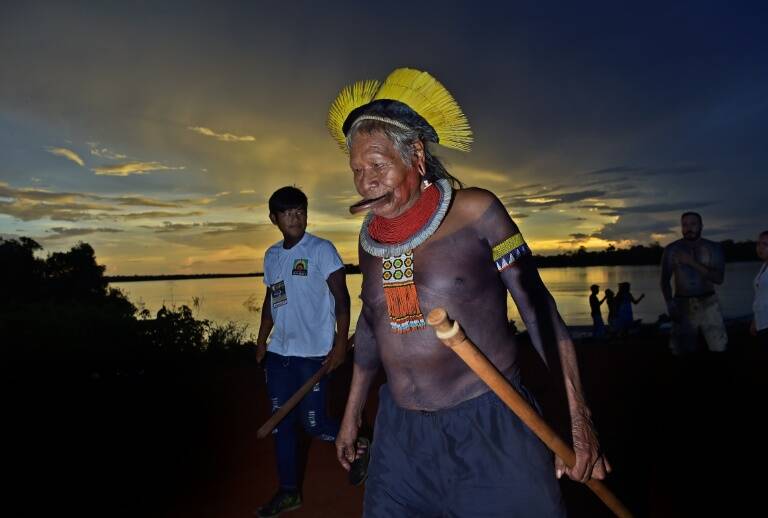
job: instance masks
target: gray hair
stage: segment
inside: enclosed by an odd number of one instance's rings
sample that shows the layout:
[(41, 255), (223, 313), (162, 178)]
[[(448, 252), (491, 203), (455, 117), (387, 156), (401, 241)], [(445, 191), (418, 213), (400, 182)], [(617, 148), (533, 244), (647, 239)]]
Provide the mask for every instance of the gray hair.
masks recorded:
[(425, 174), (426, 179), (433, 182), (439, 179), (446, 179), (450, 182), (453, 189), (463, 188), (463, 183), (448, 172), (438, 157), (430, 151), (430, 142), (422, 139), (418, 131), (411, 128), (403, 127), (374, 119), (358, 119), (351, 126), (346, 136), (347, 149), (350, 150), (355, 136), (359, 133), (369, 134), (380, 133), (384, 135), (392, 142), (405, 164), (412, 166), (414, 157), (413, 146), (416, 141), (421, 140), (424, 146)]

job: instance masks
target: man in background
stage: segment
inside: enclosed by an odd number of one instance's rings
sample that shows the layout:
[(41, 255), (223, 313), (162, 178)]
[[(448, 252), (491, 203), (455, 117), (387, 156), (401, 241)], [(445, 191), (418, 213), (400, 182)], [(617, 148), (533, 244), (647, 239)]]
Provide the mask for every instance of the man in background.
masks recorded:
[[(728, 339), (720, 305), (713, 286), (723, 284), (725, 264), (723, 251), (719, 244), (701, 237), (703, 224), (701, 215), (695, 212), (687, 212), (681, 215), (681, 227), (683, 238), (673, 242), (664, 249), (661, 265), (661, 288), (672, 323), (672, 331), (670, 339), (670, 347), (674, 355), (682, 355), (694, 352), (698, 349), (698, 335), (702, 334), (710, 351), (723, 353), (727, 347)], [(674, 295), (669, 282), (674, 275)]]

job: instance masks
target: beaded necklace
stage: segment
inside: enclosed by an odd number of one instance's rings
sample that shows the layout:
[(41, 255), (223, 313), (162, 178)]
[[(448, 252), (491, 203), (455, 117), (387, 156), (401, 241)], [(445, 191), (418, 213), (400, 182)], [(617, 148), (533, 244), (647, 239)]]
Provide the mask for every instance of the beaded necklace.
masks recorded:
[(433, 235), (444, 218), (450, 204), (452, 193), (450, 182), (445, 179), (441, 179), (423, 191), (414, 206), (397, 218), (387, 219), (377, 217), (370, 213), (366, 217), (361, 228), (360, 237), (361, 246), (369, 254), (382, 258), (382, 280), (392, 331), (400, 334), (407, 333), (426, 326), (419, 304), (414, 277), (414, 269), (413, 250)]

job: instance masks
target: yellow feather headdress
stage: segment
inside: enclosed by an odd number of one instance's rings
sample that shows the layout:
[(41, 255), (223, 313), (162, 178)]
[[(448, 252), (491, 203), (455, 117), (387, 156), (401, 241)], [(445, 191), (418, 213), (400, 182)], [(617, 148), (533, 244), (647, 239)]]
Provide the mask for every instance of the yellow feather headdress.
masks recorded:
[[(428, 73), (410, 68), (400, 68), (395, 70), (381, 83), (374, 80), (360, 81), (343, 88), (330, 107), (327, 124), (330, 133), (344, 151), (347, 152), (345, 132), (358, 117), (363, 117), (392, 122), (396, 125), (410, 125), (402, 110), (387, 111), (386, 101), (395, 101), (403, 104), (428, 125), (431, 138), (443, 146), (469, 152), (472, 139), (472, 133), (467, 119), (458, 104), (444, 86)], [(364, 114), (367, 105), (377, 105), (380, 109), (372, 110), (372, 114)], [(354, 120), (350, 120), (350, 115), (356, 111)], [(401, 105), (391, 103), (396, 108)]]

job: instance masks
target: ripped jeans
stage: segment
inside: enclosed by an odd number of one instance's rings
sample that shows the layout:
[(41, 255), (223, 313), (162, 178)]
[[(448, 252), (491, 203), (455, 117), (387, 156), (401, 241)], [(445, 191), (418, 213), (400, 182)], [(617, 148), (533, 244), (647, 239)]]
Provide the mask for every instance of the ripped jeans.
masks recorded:
[[(298, 490), (297, 425), (300, 420), (304, 428), (309, 434), (324, 441), (334, 441), (339, 429), (339, 422), (329, 417), (326, 410), (327, 376), (322, 378), (288, 415), (282, 420), (272, 432), (274, 436), (278, 470), (281, 489)], [(284, 356), (268, 352), (265, 359), (265, 377), (273, 413), (285, 403), (321, 367), (324, 357), (310, 358), (291, 356)]]

